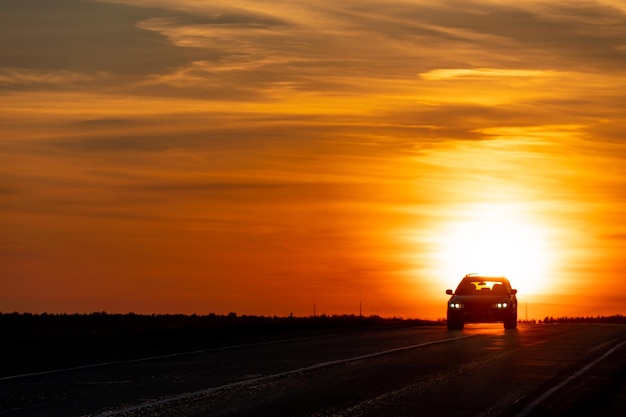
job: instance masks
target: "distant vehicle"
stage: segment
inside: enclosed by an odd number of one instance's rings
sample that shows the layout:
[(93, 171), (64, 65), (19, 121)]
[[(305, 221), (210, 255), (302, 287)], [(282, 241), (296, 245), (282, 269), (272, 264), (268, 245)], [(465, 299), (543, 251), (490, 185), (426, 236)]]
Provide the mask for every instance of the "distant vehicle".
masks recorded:
[(474, 322), (503, 322), (505, 329), (515, 329), (517, 325), (517, 290), (513, 289), (507, 278), (501, 277), (484, 276), (473, 274), (468, 274), (462, 280), (454, 292), (450, 289), (446, 290), (446, 294), (451, 295), (447, 305), (447, 326), (449, 330), (462, 330), (465, 323)]

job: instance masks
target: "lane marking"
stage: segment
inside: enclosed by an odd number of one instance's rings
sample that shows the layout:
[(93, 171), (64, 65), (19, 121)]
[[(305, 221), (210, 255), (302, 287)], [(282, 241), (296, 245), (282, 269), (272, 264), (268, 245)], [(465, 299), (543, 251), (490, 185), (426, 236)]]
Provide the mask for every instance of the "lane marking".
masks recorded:
[(104, 366), (113, 365), (124, 363), (125, 362), (106, 362), (66, 368), (53, 370), (29, 373), (0, 377), (0, 381), (4, 381), (29, 377), (33, 376), (37, 376), (50, 374), (66, 372), (83, 369), (100, 367)]
[(529, 404), (514, 417), (521, 417), (528, 416), (533, 409), (557, 391), (578, 377), (579, 377), (591, 368), (603, 360), (621, 347), (626, 344), (626, 339), (612, 348), (594, 361), (588, 364), (571, 375), (560, 383), (550, 389)]
[(414, 345), (400, 347), (364, 355), (348, 358), (330, 361), (322, 362), (309, 366), (292, 370), (250, 379), (235, 382), (216, 387), (200, 390), (179, 395), (124, 408), (95, 415), (92, 417), (110, 417), (155, 406), (161, 405), (177, 401), (201, 396), (223, 390), (242, 386), (268, 380), (320, 369), (336, 365), (368, 359), (403, 351), (444, 343), (455, 341), (477, 336), (478, 335), (467, 335), (432, 341)]

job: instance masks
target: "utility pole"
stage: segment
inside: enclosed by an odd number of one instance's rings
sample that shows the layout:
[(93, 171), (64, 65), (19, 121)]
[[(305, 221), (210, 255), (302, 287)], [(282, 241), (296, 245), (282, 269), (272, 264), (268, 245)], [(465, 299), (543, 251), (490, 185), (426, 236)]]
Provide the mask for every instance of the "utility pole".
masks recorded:
[(362, 292), (360, 289), (360, 293), (359, 308), (359, 317), (362, 317)]
[(528, 304), (529, 303), (525, 302), (525, 321), (528, 322)]

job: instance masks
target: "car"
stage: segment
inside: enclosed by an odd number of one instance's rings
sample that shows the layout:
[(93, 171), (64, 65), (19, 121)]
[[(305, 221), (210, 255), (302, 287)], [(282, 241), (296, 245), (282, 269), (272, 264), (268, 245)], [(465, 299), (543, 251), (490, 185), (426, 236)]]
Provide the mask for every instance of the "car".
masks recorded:
[(516, 296), (517, 290), (512, 288), (508, 278), (501, 276), (484, 276), (477, 274), (468, 274), (463, 278), (454, 292), (449, 288), (445, 293), (451, 296), (447, 304), (447, 329), (452, 330), (462, 330), (467, 323), (502, 322), (505, 329), (517, 329), (517, 309), (518, 305)]

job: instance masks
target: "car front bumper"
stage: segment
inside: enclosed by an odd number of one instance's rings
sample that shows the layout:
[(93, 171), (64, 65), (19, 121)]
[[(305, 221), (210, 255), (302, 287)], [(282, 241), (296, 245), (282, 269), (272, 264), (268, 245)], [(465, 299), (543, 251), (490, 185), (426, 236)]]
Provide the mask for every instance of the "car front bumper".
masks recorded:
[(512, 311), (510, 308), (504, 309), (499, 309), (492, 308), (488, 309), (480, 309), (476, 310), (462, 309), (448, 309), (448, 320), (454, 320), (466, 322), (502, 322), (511, 317)]

